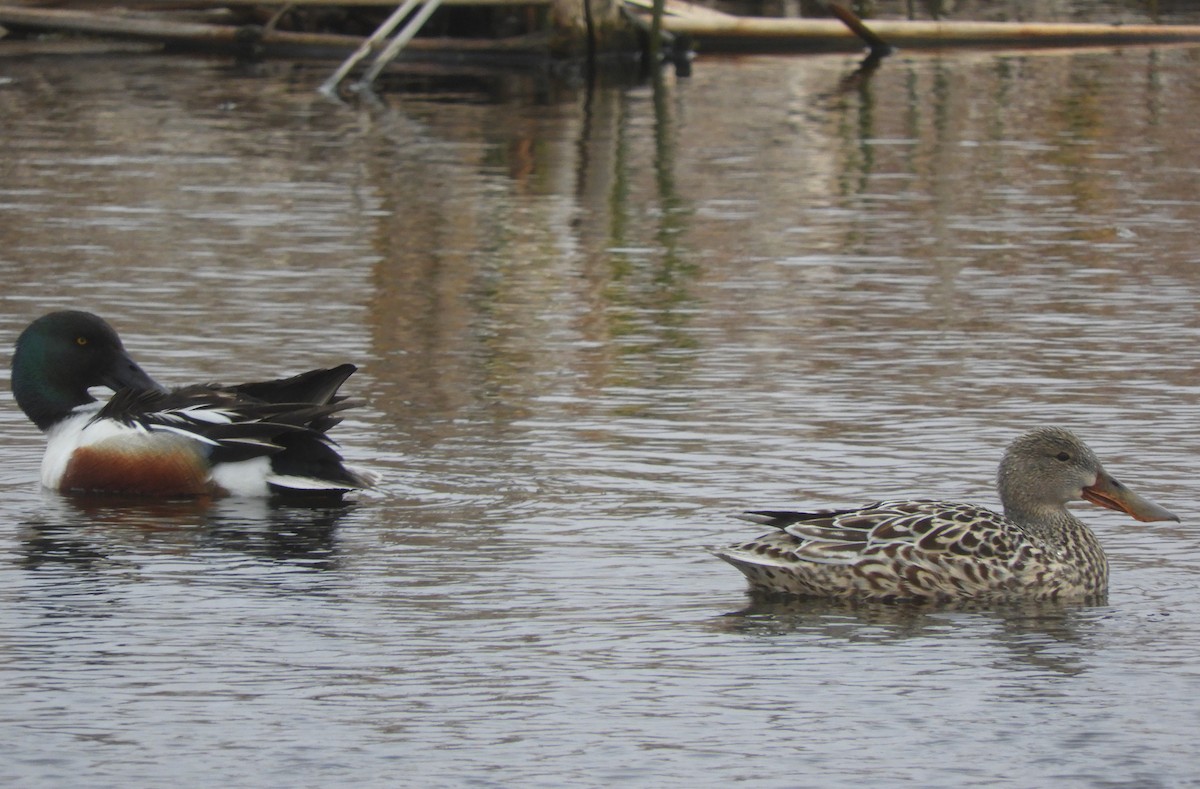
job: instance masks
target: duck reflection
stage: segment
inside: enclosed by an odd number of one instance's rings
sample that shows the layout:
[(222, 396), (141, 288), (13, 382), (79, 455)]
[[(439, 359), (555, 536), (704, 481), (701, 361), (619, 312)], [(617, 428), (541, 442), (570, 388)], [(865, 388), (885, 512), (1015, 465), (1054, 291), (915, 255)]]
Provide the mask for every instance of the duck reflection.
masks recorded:
[(313, 570), (334, 570), (338, 565), (337, 525), (357, 506), (350, 502), (315, 507), (279, 504), (257, 499), (192, 499), (134, 502), (107, 497), (66, 497), (48, 493), (38, 517), (23, 522), (19, 529), (21, 548), (20, 564), (29, 570), (51, 565), (68, 565), (99, 570), (131, 560), (132, 555), (150, 550), (157, 554), (189, 555), (214, 550), (248, 556), (266, 563), (291, 565)]
[(1084, 668), (1086, 654), (1060, 648), (1064, 645), (1086, 645), (1093, 623), (1107, 610), (1105, 599), (1092, 599), (1083, 603), (1025, 602), (997, 605), (964, 602), (934, 605), (915, 603), (904, 604), (788, 597), (777, 595), (752, 595), (746, 607), (718, 618), (718, 629), (758, 636), (801, 634), (848, 643), (892, 643), (909, 645), (915, 639), (937, 641), (948, 638), (972, 638), (1003, 647), (1011, 662), (1056, 675), (1078, 675)]

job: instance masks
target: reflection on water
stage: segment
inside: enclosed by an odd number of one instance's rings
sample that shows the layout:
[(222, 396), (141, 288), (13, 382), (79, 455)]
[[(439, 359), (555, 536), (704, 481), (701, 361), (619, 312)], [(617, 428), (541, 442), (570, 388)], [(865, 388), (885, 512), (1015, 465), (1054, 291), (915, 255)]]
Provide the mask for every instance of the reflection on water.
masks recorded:
[(186, 500), (153, 503), (94, 497), (59, 497), (46, 492), (44, 507), (30, 520), (19, 524), (16, 535), (23, 549), (18, 553), (20, 565), (28, 569), (43, 569), (48, 565), (60, 564), (83, 570), (102, 568), (130, 553), (161, 551), (177, 555), (219, 551), (245, 556), (261, 562), (314, 570), (331, 570), (337, 568), (336, 525), (354, 505), (349, 504), (321, 508), (284, 506), (252, 500), (231, 499), (222, 501)]
[(903, 648), (910, 640), (963, 637), (969, 634), (1003, 648), (995, 657), (1013, 663), (1013, 668), (1072, 675), (1085, 670), (1086, 664), (1074, 650), (1065, 652), (1064, 647), (1087, 645), (1082, 634), (1090, 629), (1089, 621), (1104, 613), (1103, 607), (1037, 603), (1024, 603), (984, 606), (967, 604), (930, 606), (917, 604), (888, 605), (879, 603), (792, 599), (770, 596), (752, 596), (750, 605), (719, 620), (720, 626), (734, 632), (762, 636), (776, 636), (803, 633), (807, 641), (818, 644), (859, 643), (895, 644)]
[[(717, 785), (749, 777), (759, 786), (1177, 784), (1192, 777), (1200, 538), (1186, 524), (1196, 456), (1197, 340), (1195, 48), (895, 56), (867, 75), (848, 57), (707, 59), (691, 79), (586, 88), (531, 74), (401, 82), (371, 103), (334, 105), (314, 94), (324, 70), (276, 64), (237, 68), (191, 59), (10, 60), (0, 94), (9, 145), (0, 154), (0, 333), (12, 339), (32, 316), (68, 304), (104, 314), (155, 378), (172, 383), (256, 380), (346, 360), (362, 366), (344, 391), (366, 402), (333, 431), (351, 460), (384, 472), (383, 488), (342, 509), (308, 510), (241, 502), (147, 504), (63, 498), (34, 488), (42, 443), (5, 393), (1, 410), (0, 679), (10, 695), (0, 714), (10, 771), (23, 785), (207, 783), (278, 787), (300, 775), (365, 785)], [(728, 515), (743, 508), (848, 505), (904, 494), (991, 502), (999, 453), (1014, 433), (1047, 421), (1075, 428), (1119, 476), (1184, 517), (1182, 526), (1149, 526), (1081, 505), (1112, 557), (1112, 585), (1106, 605), (965, 609), (749, 601), (741, 577), (705, 551), (746, 534)]]

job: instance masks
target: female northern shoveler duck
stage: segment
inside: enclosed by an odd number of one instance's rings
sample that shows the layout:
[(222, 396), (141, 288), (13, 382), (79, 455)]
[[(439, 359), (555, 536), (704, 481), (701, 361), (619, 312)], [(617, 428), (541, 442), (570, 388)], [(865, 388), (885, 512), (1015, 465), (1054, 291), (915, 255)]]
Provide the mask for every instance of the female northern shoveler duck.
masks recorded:
[(1108, 567), (1104, 552), (1092, 531), (1066, 509), (1068, 501), (1083, 500), (1128, 514), (1141, 521), (1180, 520), (1175, 515), (1129, 490), (1105, 471), (1092, 451), (1069, 430), (1047, 427), (1033, 430), (1011, 442), (1000, 465), (997, 484), (1005, 516), (974, 505), (926, 500), (890, 500), (855, 509), (808, 512), (754, 511), (741, 517), (781, 530), (716, 553), (747, 576), (753, 591), (860, 600), (1063, 600), (1096, 598), (1107, 590)]
[[(351, 490), (371, 487), (370, 475), (346, 467), (326, 432), (341, 420), (336, 414), (350, 405), (335, 393), (356, 368), (348, 363), (329, 370), (315, 370), (285, 379), (232, 386), (205, 384), (167, 390), (150, 378), (126, 352), (116, 332), (101, 318), (83, 311), (59, 311), (34, 320), (19, 336), (12, 360), (12, 388), (19, 407), (47, 436), (48, 444), (41, 471), (42, 484), (55, 490), (157, 496), (316, 494), (337, 497)], [(102, 405), (87, 391), (94, 386), (109, 386), (116, 394)]]

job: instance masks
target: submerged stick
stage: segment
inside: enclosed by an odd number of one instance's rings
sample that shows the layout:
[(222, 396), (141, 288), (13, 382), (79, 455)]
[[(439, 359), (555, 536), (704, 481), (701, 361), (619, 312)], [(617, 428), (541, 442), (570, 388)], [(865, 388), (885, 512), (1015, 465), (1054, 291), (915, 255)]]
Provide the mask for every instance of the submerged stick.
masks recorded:
[(865, 25), (860, 18), (849, 9), (837, 2), (829, 2), (828, 7), (831, 13), (869, 45), (871, 57), (878, 59), (891, 54), (894, 50), (892, 46), (885, 41)]
[(661, 54), (662, 42), (662, 21), (665, 11), (665, 0), (653, 0), (652, 7), (652, 17), (649, 47), (650, 62), (651, 68), (657, 68)]
[(338, 86), (357, 64), (379, 46), (409, 14), (416, 4), (416, 0), (407, 0), (388, 17), (372, 35), (367, 38), (351, 56), (346, 59), (343, 63), (319, 88), (319, 92), (328, 96), (334, 96)]
[(440, 5), (442, 0), (425, 0), (423, 7), (408, 22), (396, 36), (392, 38), (382, 52), (378, 54), (372, 64), (357, 83), (360, 90), (367, 90), (373, 82), (387, 65), (399, 55), (401, 51), (411, 40)]

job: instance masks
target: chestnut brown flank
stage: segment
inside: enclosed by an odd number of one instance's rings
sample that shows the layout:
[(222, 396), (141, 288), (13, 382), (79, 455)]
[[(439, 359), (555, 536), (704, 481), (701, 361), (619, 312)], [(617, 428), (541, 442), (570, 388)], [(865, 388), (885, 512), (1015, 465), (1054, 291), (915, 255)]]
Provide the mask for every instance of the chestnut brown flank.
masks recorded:
[(208, 470), (202, 459), (195, 453), (182, 446), (168, 449), (128, 451), (94, 448), (80, 448), (74, 452), (67, 466), (60, 487), (64, 490), (121, 493), (158, 496), (189, 496), (210, 494), (212, 489), (208, 481)]

